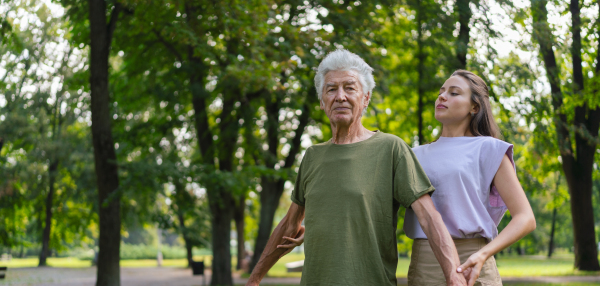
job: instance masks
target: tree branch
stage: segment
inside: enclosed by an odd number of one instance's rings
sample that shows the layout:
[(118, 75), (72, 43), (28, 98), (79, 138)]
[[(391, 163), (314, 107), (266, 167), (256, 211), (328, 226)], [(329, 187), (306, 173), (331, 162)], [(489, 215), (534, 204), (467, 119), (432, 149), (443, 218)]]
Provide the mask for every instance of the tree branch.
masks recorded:
[(153, 33), (157, 36), (158, 40), (171, 52), (172, 52), (174, 56), (176, 56), (179, 61), (182, 62), (183, 62), (183, 58), (182, 56), (173, 45), (165, 40), (156, 29), (152, 29)]
[(123, 7), (117, 0), (114, 5), (114, 7), (111, 13), (111, 17), (107, 26), (107, 43), (110, 48), (113, 36), (113, 35), (119, 15)]

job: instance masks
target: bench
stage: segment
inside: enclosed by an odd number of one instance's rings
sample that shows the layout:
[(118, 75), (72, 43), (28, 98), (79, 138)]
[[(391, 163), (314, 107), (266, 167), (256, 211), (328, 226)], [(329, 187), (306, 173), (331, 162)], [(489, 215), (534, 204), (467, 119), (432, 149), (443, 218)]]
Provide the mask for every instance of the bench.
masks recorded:
[(198, 262), (192, 261), (191, 264), (192, 271), (194, 276), (198, 275), (202, 275), (202, 284), (203, 286), (206, 285), (205, 282), (205, 276), (204, 269), (205, 271), (205, 266), (203, 261)]
[(7, 268), (8, 267), (0, 267), (0, 279), (4, 279), (6, 274)]
[(298, 261), (287, 263), (285, 264), (288, 273), (291, 272), (302, 272), (303, 268), (304, 260), (300, 261)]

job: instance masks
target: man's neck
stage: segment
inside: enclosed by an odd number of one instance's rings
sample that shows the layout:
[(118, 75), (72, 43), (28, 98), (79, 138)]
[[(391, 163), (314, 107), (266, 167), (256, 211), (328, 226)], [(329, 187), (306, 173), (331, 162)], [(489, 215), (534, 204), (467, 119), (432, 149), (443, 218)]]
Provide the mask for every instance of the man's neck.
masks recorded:
[(331, 123), (332, 135), (332, 142), (335, 144), (349, 144), (358, 142), (363, 141), (371, 137), (375, 132), (367, 130), (358, 120), (358, 124), (352, 124), (348, 126), (342, 126)]

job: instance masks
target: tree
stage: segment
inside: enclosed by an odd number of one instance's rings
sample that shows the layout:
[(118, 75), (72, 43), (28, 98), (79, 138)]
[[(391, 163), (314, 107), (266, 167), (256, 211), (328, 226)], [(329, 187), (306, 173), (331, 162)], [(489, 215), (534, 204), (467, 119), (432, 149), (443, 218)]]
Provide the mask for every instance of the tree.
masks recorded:
[[(84, 165), (90, 146), (83, 142), (87, 133), (81, 131), (86, 124), (77, 120), (87, 102), (83, 77), (86, 70), (81, 68), (86, 60), (85, 52), (68, 42), (69, 36), (67, 22), (44, 4), (34, 1), (15, 3), (9, 7), (9, 15), (20, 9), (26, 16), (27, 21), (20, 21), (14, 34), (20, 40), (17, 47), (14, 42), (5, 42), (2, 48), (6, 61), (2, 91), (4, 103), (0, 108), (2, 112), (0, 131), (7, 140), (7, 159), (17, 161), (14, 168), (7, 167), (2, 177), (8, 179), (2, 183), (9, 191), (5, 200), (20, 198), (22, 202), (11, 200), (19, 210), (13, 209), (14, 213), (28, 214), (32, 219), (20, 220), (28, 230), (24, 234), (17, 231), (7, 235), (18, 241), (22, 254), (25, 246), (41, 243), (39, 266), (45, 266), (50, 249), (63, 250), (66, 244), (76, 240), (85, 241), (81, 234), (83, 229), (91, 224), (93, 219), (78, 212), (79, 207), (90, 207), (86, 200), (80, 199), (87, 194), (84, 179), (88, 169), (78, 167), (77, 159)], [(80, 197), (75, 190), (77, 185), (81, 186)], [(79, 216), (77, 221), (72, 221), (72, 216)], [(24, 155), (15, 157), (18, 152)]]
[[(120, 3), (116, 2), (107, 10), (107, 3), (103, 0), (89, 0), (90, 47), (90, 80), (92, 124), (92, 139), (94, 148), (95, 168), (98, 187), (98, 197), (99, 223), (100, 229), (96, 286), (109, 286), (120, 285), (120, 251), (121, 229), (120, 200), (118, 191), (119, 181), (114, 142), (112, 137), (109, 89), (109, 56), (113, 35), (122, 7)], [(111, 18), (107, 21), (107, 11), (111, 11)]]
[[(570, 106), (565, 105), (565, 93), (561, 87), (560, 70), (560, 65), (557, 61), (553, 49), (556, 45), (552, 31), (548, 23), (547, 0), (532, 1), (532, 10), (534, 25), (534, 35), (539, 47), (539, 51), (542, 58), (551, 90), (554, 113), (554, 122), (556, 130), (558, 146), (561, 155), (563, 171), (569, 187), (575, 244), (575, 267), (580, 270), (600, 270), (598, 261), (594, 227), (594, 216), (592, 202), (592, 178), (594, 159), (598, 139), (598, 131), (600, 124), (600, 110), (593, 99), (597, 91), (593, 89), (585, 89), (582, 66), (581, 47), (581, 23), (579, 1), (571, 1), (570, 8), (572, 22), (571, 29), (573, 40), (571, 48), (573, 75), (570, 100), (575, 100), (576, 104), (573, 108), (573, 114), (569, 115)], [(599, 76), (600, 64), (596, 63), (595, 79)]]
[(472, 15), (473, 14), (469, 6), (471, 2), (470, 0), (457, 0), (455, 3), (455, 11), (458, 15), (458, 22), (460, 26), (458, 35), (456, 39), (456, 48), (457, 69), (466, 69), (467, 65), (467, 57), (470, 39), (470, 26), (469, 26)]

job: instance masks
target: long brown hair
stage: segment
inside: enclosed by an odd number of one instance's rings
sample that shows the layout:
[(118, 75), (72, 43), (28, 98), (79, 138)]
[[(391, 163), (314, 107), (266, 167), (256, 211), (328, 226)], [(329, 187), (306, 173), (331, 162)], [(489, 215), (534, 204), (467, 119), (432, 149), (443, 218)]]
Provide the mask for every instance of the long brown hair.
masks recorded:
[(479, 107), (479, 111), (472, 117), (469, 128), (471, 132), (474, 136), (490, 136), (499, 139), (502, 137), (500, 130), (493, 116), (489, 99), (489, 91), (488, 87), (482, 78), (469, 71), (458, 69), (451, 76), (460, 76), (468, 81), (471, 91), (471, 101)]

